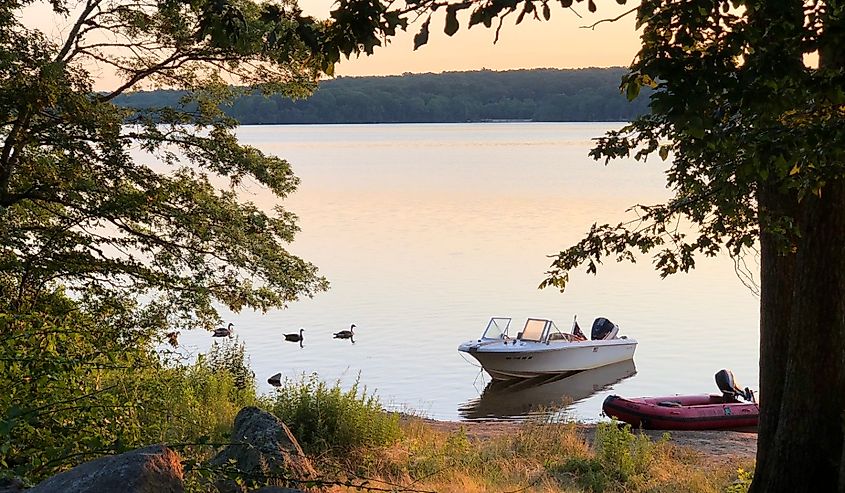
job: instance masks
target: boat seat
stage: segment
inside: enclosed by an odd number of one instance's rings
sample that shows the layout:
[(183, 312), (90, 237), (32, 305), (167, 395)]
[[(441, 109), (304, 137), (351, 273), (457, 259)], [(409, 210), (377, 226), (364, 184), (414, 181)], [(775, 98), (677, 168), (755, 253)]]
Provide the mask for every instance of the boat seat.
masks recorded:
[(657, 405), (663, 407), (669, 407), (678, 408), (683, 407), (681, 403), (680, 402), (672, 401), (662, 401), (657, 404)]
[(584, 341), (587, 339), (576, 335), (567, 333), (551, 333), (548, 339), (551, 341), (560, 340), (564, 340), (570, 342), (575, 342)]

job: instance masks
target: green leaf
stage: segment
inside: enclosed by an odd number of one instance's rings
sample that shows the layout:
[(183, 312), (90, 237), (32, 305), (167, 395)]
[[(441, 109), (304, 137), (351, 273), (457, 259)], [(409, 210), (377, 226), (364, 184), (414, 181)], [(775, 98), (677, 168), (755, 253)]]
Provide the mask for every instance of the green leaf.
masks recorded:
[(636, 79), (632, 79), (627, 82), (626, 88), (626, 96), (629, 101), (632, 101), (637, 98), (640, 92), (640, 83)]

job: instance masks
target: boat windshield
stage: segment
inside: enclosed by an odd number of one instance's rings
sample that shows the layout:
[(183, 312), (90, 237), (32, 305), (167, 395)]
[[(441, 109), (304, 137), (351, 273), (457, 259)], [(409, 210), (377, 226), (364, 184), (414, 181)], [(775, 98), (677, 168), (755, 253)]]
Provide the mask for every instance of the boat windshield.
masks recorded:
[(547, 326), (550, 322), (548, 320), (534, 319), (529, 318), (526, 322), (525, 326), (520, 336), (520, 339), (530, 341), (541, 341), (544, 339)]
[(482, 338), (489, 339), (502, 339), (505, 335), (506, 337), (511, 318), (499, 318), (493, 317), (490, 321), (485, 331), (482, 336)]

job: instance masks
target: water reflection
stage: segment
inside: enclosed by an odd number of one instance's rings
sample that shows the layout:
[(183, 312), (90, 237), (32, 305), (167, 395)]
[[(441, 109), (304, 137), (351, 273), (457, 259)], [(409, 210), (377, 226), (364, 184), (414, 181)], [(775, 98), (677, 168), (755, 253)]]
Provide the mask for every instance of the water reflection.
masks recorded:
[(636, 369), (633, 359), (594, 369), (584, 371), (568, 376), (539, 377), (530, 379), (510, 381), (491, 381), (485, 388), (479, 398), (468, 401), (459, 407), (458, 411), (463, 419), (472, 420), (497, 419), (518, 419), (537, 414), (552, 414), (562, 411), (567, 407), (636, 374)]

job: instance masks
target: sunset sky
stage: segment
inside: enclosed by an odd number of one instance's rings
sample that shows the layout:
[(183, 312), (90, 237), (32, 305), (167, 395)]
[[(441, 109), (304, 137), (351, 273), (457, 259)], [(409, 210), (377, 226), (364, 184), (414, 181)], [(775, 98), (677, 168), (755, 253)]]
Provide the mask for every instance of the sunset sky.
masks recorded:
[[(634, 14), (612, 23), (601, 23), (594, 29), (580, 28), (605, 18), (612, 18), (631, 8), (631, 4), (621, 6), (614, 2), (598, 2), (598, 13), (592, 14), (586, 9), (586, 2), (576, 3), (573, 8), (584, 18), (580, 18), (571, 10), (561, 8), (556, 2), (552, 6), (552, 19), (548, 22), (538, 22), (527, 16), (520, 25), (514, 25), (516, 16), (512, 15), (505, 20), (498, 43), (493, 44), (495, 30), (478, 25), (469, 30), (465, 30), (468, 14), (460, 18), (461, 30), (451, 38), (443, 32), (445, 12), (440, 11), (432, 22), (429, 43), (413, 52), (413, 36), (419, 29), (419, 22), (391, 41), (390, 45), (376, 50), (373, 56), (346, 61), (337, 66), (337, 74), (350, 76), (400, 74), (407, 72), (432, 72), (486, 69), (499, 70), (546, 67), (557, 68), (577, 68), (595, 66), (628, 66), (639, 48), (638, 34), (634, 29)], [(332, 2), (324, 0), (305, 0), (301, 3), (307, 12), (316, 16), (327, 17)]]
[[(345, 60), (336, 67), (336, 76), (396, 75), (408, 72), (416, 73), (488, 69), (499, 70), (530, 68), (568, 68), (626, 66), (630, 64), (639, 46), (638, 34), (634, 29), (634, 15), (629, 15), (615, 22), (604, 22), (592, 29), (582, 28), (599, 20), (615, 17), (631, 8), (633, 2), (620, 6), (614, 1), (598, 1), (598, 12), (593, 14), (588, 11), (586, 2), (575, 3), (572, 9), (564, 9), (556, 2), (552, 2), (551, 21), (539, 22), (527, 16), (520, 25), (515, 25), (516, 15), (510, 15), (504, 22), (498, 43), (494, 44), (495, 29), (488, 29), (478, 24), (470, 30), (466, 29), (469, 11), (459, 14), (461, 29), (451, 38), (444, 33), (445, 11), (441, 9), (432, 20), (429, 43), (418, 50), (413, 51), (413, 36), (420, 30), (421, 19), (390, 41), (389, 46), (376, 48), (374, 55)], [(42, 29), (49, 36), (63, 39), (75, 18), (60, 19), (53, 15), (48, 3), (38, 2), (24, 10), (24, 22)], [(307, 14), (320, 18), (327, 18), (334, 2), (330, 0), (300, 0), (300, 5)], [(115, 82), (105, 71), (94, 88), (104, 90)]]

